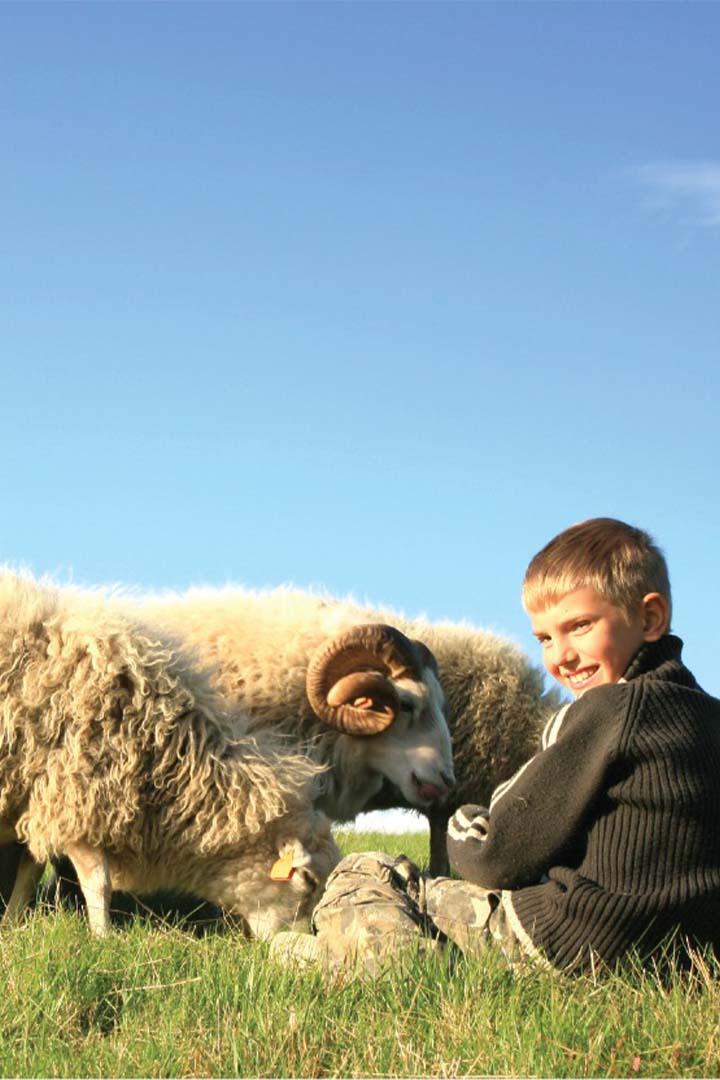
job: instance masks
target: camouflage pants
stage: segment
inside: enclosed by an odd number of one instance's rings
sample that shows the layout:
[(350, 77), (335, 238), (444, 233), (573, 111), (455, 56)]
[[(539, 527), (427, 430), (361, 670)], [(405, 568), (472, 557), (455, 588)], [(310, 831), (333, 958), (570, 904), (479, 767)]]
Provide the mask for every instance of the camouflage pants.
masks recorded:
[(465, 952), (486, 948), (490, 942), (497, 942), (511, 960), (518, 956), (518, 943), (506, 916), (501, 894), (464, 881), (447, 878), (432, 878), (423, 873), (406, 856), (392, 857), (379, 851), (347, 855), (328, 878), (327, 886), (311, 917), (314, 936), (290, 933), (278, 935), (271, 944), (271, 953), (277, 957), (291, 955), (299, 961), (317, 962), (333, 971), (354, 963), (369, 973), (377, 973), (387, 959), (409, 944), (428, 951), (439, 951), (448, 939)]

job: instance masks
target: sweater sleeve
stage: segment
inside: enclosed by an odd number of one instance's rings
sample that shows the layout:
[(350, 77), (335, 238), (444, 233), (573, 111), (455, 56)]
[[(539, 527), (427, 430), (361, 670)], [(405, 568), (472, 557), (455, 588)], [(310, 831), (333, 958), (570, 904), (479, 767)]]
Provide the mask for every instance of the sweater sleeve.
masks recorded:
[(488, 888), (513, 889), (537, 883), (550, 867), (581, 853), (589, 821), (597, 808), (597, 801), (605, 786), (608, 769), (614, 758), (626, 720), (628, 697), (626, 687), (612, 684), (589, 691), (569, 707), (556, 741), (529, 760), (505, 787), (502, 795), (492, 807), (486, 837), (461, 840), (448, 833), (448, 853), (451, 869), (465, 879)]

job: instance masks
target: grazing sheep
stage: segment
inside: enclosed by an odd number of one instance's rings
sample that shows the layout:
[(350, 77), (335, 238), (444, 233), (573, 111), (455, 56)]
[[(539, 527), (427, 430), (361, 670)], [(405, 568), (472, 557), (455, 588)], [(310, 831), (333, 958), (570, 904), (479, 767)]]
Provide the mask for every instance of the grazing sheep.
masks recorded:
[(387, 780), (395, 785), (407, 804), (424, 810), (445, 800), (454, 782), (451, 744), (435, 660), (425, 645), (402, 634), (376, 613), (294, 590), (280, 589), (264, 593), (228, 588), (128, 601), (136, 618), (139, 613), (183, 641), (202, 665), (214, 671), (214, 685), (249, 717), (246, 729), (250, 734), (272, 729), (296, 743), (310, 743), (310, 756), (328, 768), (316, 805), (335, 821), (353, 820)]
[[(145, 600), (141, 609), (181, 636), (203, 662), (215, 666), (215, 682), (228, 697), (251, 716), (250, 729), (257, 732), (268, 726), (303, 739), (313, 734), (319, 739), (317, 757), (332, 766), (331, 783), (323, 807), (332, 818), (348, 819), (364, 809), (404, 806), (423, 810), (431, 825), (431, 872), (448, 873), (445, 840), (448, 817), (463, 802), (488, 802), (494, 786), (511, 775), (534, 751), (546, 718), (561, 704), (555, 692), (544, 693), (544, 675), (512, 642), (491, 632), (452, 623), (435, 623), (326, 596), (288, 588), (257, 592), (229, 587), (222, 589), (196, 589), (181, 596)], [(437, 659), (452, 739), (456, 784), (451, 794), (443, 788), (443, 799), (424, 800), (417, 779), (424, 776), (440, 788), (442, 782), (422, 764), (430, 760), (430, 734), (437, 736), (437, 728), (424, 728), (423, 716), (406, 690), (401, 692), (414, 711), (403, 711), (382, 734), (371, 737), (349, 737), (320, 726), (305, 700), (306, 671), (325, 640), (336, 640), (351, 627), (388, 622), (412, 640), (420, 640)], [(450, 763), (440, 766), (450, 777)]]
[[(108, 927), (111, 889), (144, 893), (169, 888), (197, 895), (243, 917), (252, 933), (264, 937), (310, 911), (328, 874), (339, 857), (326, 816), (310, 807), (321, 769), (295, 747), (290, 751), (274, 733), (242, 734), (242, 722), (178, 646), (145, 621), (130, 618), (120, 605), (97, 595), (36, 582), (29, 576), (5, 570), (0, 571), (0, 843), (25, 845), (4, 919), (12, 920), (22, 912), (47, 858), (67, 854), (77, 871), (93, 931), (103, 933)], [(17, 848), (5, 847), (8, 859)]]

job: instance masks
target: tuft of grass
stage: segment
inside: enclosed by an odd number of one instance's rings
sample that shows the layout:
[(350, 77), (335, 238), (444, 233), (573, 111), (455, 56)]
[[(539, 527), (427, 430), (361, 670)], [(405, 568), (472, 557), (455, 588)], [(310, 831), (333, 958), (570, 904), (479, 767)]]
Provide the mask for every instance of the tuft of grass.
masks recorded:
[[(720, 966), (699, 955), (690, 971), (646, 971), (631, 962), (615, 975), (570, 979), (534, 970), (510, 971), (495, 950), (474, 957), (422, 955), (410, 949), (379, 978), (327, 983), (318, 972), (283, 966), (269, 959), (267, 944), (247, 941), (225, 922), (199, 937), (183, 923), (159, 922), (147, 914), (130, 919), (104, 939), (93, 939), (76, 914), (37, 911), (21, 926), (0, 932), (4, 991), (0, 998), (0, 1076), (173, 1076), (322, 1077), (339, 1076), (464, 1076), (489, 1075), (696, 1077), (720, 1076)], [(339, 839), (346, 850), (383, 850), (420, 860), (408, 841), (427, 842), (424, 836), (377, 837), (348, 832)]]

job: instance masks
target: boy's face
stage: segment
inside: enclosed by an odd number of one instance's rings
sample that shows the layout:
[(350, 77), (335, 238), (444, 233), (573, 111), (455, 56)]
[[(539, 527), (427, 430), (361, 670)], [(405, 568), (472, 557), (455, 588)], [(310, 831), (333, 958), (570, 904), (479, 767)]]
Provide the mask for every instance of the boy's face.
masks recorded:
[(584, 587), (570, 592), (538, 611), (529, 613), (534, 634), (542, 646), (545, 667), (554, 678), (578, 697), (588, 689), (608, 683), (615, 683), (623, 676), (636, 652), (645, 641), (657, 640), (667, 631), (668, 621), (667, 601), (658, 593), (648, 594), (634, 612), (629, 615), (622, 609), (599, 595), (591, 587)]

